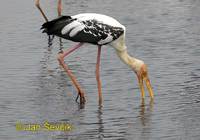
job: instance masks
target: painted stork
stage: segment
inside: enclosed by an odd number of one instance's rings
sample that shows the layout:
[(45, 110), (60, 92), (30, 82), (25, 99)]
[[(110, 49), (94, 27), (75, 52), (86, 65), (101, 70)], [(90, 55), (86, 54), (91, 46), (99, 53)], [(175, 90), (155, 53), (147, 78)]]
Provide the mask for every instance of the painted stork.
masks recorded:
[(64, 69), (72, 81), (73, 84), (76, 88), (78, 92), (77, 100), (80, 95), (80, 104), (85, 103), (85, 99), (84, 92), (74, 76), (71, 71), (65, 63), (63, 58), (65, 57), (74, 51), (79, 48), (85, 43), (90, 43), (98, 46), (97, 60), (96, 65), (96, 75), (97, 85), (98, 89), (99, 103), (102, 103), (102, 95), (100, 75), (99, 66), (100, 68), (100, 61), (101, 49), (103, 45), (109, 45), (115, 49), (117, 54), (122, 61), (126, 64), (136, 73), (138, 80), (139, 85), (141, 92), (142, 99), (144, 99), (145, 95), (143, 81), (145, 81), (151, 100), (154, 96), (153, 91), (148, 76), (147, 69), (147, 65), (143, 61), (130, 56), (127, 51), (127, 48), (125, 44), (125, 27), (113, 18), (105, 15), (93, 13), (85, 13), (72, 16), (62, 16), (61, 11), (62, 7), (61, 0), (58, 0), (58, 6), (57, 8), (59, 17), (53, 20), (49, 21), (41, 8), (38, 0), (36, 0), (36, 5), (40, 11), (46, 21), (42, 26), (43, 31), (49, 35), (53, 35), (69, 40), (76, 42), (80, 42), (77, 45), (68, 50), (58, 54), (57, 58), (60, 64)]

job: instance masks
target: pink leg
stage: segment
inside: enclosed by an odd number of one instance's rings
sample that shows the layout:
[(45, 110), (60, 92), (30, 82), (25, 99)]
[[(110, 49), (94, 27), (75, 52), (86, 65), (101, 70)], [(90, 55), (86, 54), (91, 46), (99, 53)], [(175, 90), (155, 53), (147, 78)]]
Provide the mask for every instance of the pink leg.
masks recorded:
[(77, 90), (79, 95), (77, 96), (80, 96), (80, 103), (84, 103), (85, 101), (84, 92), (81, 88), (79, 83), (77, 81), (75, 77), (69, 68), (64, 62), (64, 57), (65, 57), (77, 49), (83, 45), (83, 43), (79, 43), (79, 44), (68, 50), (63, 52), (64, 53), (59, 53), (58, 57), (57, 58), (60, 64), (64, 69), (72, 81)]
[(36, 6), (39, 10), (44, 18), (46, 22), (48, 22), (48, 18), (47, 17), (44, 13), (40, 6), (40, 0), (36, 0), (35, 3)]
[[(62, 0), (58, 0), (57, 10), (58, 16), (61, 16), (62, 10)], [(59, 38), (60, 46), (60, 50), (62, 53), (62, 38)]]
[(57, 8), (58, 16), (61, 16), (62, 8), (62, 0), (58, 0), (58, 7)]
[(98, 46), (97, 63), (96, 61), (96, 77), (98, 90), (99, 102), (99, 104), (102, 104), (102, 93), (101, 86), (100, 73), (99, 69), (100, 65), (100, 60), (101, 50), (101, 46)]

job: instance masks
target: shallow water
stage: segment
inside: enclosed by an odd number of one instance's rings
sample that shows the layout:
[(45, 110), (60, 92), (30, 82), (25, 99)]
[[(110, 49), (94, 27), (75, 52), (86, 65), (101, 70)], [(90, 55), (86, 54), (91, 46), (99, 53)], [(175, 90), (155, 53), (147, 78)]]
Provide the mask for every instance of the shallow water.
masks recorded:
[[(33, 1), (22, 0), (18, 1), (7, 0), (0, 3), (0, 15), (1, 19), (0, 26), (0, 133), (0, 139), (31, 140), (35, 139), (42, 140), (54, 140), (58, 139), (62, 140), (73, 139), (81, 140), (92, 139), (106, 139), (149, 140), (162, 139), (166, 140), (179, 139), (184, 140), (188, 139), (193, 140), (198, 140), (200, 137), (200, 99), (200, 28), (199, 24), (200, 20), (200, 2), (196, 0), (129, 0), (125, 1), (115, 0), (108, 0), (104, 2), (91, 0), (83, 1), (63, 0), (63, 13), (71, 15), (86, 12), (94, 12), (109, 15), (117, 19), (126, 26), (126, 41), (130, 54), (145, 61), (148, 65), (149, 72), (155, 94), (155, 100), (151, 101), (147, 95), (145, 102), (140, 102), (140, 93), (135, 75), (127, 66), (120, 61), (113, 49), (105, 46), (102, 50), (101, 69), (101, 75), (103, 90), (103, 106), (98, 106), (97, 90), (95, 76), (94, 74), (97, 48), (91, 45), (85, 45), (65, 60), (76, 75), (86, 93), (87, 102), (83, 109), (75, 102), (76, 92), (67, 76), (60, 68), (56, 59), (57, 52), (59, 51), (59, 39), (54, 39), (52, 46), (48, 48), (48, 39), (46, 35), (41, 33), (39, 29), (43, 21), (38, 11), (34, 6)], [(29, 123), (44, 123), (45, 121), (54, 122), (63, 122), (72, 124), (74, 129), (68, 132), (56, 131), (40, 131), (36, 132), (16, 131), (15, 126), (16, 122)], [(48, 17), (52, 19), (56, 17), (56, 1), (41, 0), (42, 5), (48, 15)], [(63, 46), (66, 50), (75, 43), (68, 41), (64, 41)]]

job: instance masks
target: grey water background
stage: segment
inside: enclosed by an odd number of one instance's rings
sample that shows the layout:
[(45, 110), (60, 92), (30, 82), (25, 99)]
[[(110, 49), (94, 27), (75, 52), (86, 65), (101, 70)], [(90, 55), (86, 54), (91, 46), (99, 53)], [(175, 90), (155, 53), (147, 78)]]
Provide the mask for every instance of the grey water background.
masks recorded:
[[(145, 103), (140, 101), (140, 92), (135, 74), (124, 64), (120, 61), (112, 48), (104, 46), (102, 50), (101, 69), (101, 74), (103, 94), (103, 106), (98, 106), (97, 89), (95, 75), (95, 67), (97, 50), (96, 46), (86, 44), (86, 45), (65, 59), (66, 62), (74, 72), (85, 91), (87, 102), (82, 110), (75, 101), (76, 91), (73, 87), (71, 81), (60, 68), (56, 59), (56, 56), (59, 50), (59, 40), (55, 38), (51, 47), (48, 49), (48, 37), (39, 30), (40, 26), (44, 21), (39, 12), (34, 5), (34, 1), (22, 0), (17, 1), (9, 0), (0, 1), (0, 118), (0, 140), (17, 140), (68, 140), (72, 139), (76, 140), (97, 139), (113, 140), (117, 139), (138, 140), (199, 140), (200, 138), (200, 22), (200, 0), (194, 0), (108, 0), (104, 1), (90, 0), (63, 0), (63, 14), (70, 15), (87, 12), (94, 12), (109, 15), (119, 20), (122, 24), (126, 26), (126, 41), (128, 48), (130, 54), (145, 61), (148, 66), (150, 77), (155, 94), (155, 100), (151, 102), (146, 91)], [(54, 131), (47, 131), (32, 132), (16, 131), (15, 126), (16, 122), (29, 123), (44, 123), (46, 120), (50, 122), (64, 122), (72, 124), (74, 129), (68, 132)], [(41, 4), (50, 20), (57, 16), (56, 9), (57, 0), (41, 0)], [(76, 43), (64, 40), (63, 46), (65, 50)]]

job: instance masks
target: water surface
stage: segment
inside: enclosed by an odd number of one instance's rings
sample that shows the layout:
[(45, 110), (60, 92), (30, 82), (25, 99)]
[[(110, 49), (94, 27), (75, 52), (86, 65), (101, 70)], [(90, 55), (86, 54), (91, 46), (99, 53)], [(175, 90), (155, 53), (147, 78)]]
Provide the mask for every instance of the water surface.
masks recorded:
[[(95, 77), (95, 67), (97, 50), (96, 46), (86, 44), (76, 52), (65, 59), (67, 63), (74, 72), (86, 93), (87, 102), (83, 109), (75, 102), (76, 94), (76, 90), (74, 89), (70, 80), (60, 68), (56, 59), (56, 56), (59, 50), (59, 39), (54, 39), (52, 46), (48, 49), (48, 37), (39, 30), (43, 20), (38, 11), (35, 7), (33, 1), (22, 0), (18, 1), (7, 0), (0, 3), (0, 15), (1, 19), (0, 26), (0, 122), (0, 139), (21, 140), (55, 140), (59, 139), (64, 140), (70, 139), (81, 140), (92, 139), (109, 140), (113, 139), (142, 140), (151, 140), (162, 139), (166, 140), (179, 139), (184, 140), (189, 139), (194, 140), (198, 140), (200, 136), (200, 59), (200, 25), (200, 2), (196, 0), (127, 0), (122, 2), (121, 0), (108, 0), (103, 2), (94, 0), (81, 0), (77, 1), (71, 0), (63, 0), (63, 14), (70, 15), (86, 12), (94, 12), (109, 15), (115, 18), (126, 26), (126, 41), (128, 48), (130, 54), (145, 61), (148, 66), (150, 77), (155, 93), (155, 100), (151, 101), (147, 96), (144, 102), (140, 101), (140, 93), (135, 74), (124, 64), (119, 59), (112, 48), (104, 46), (102, 50), (101, 69), (101, 75), (103, 90), (103, 106), (98, 106), (97, 89)], [(16, 131), (15, 126), (16, 122), (29, 123), (44, 123), (46, 120), (50, 122), (64, 122), (72, 124), (74, 128), (73, 131), (66, 132), (56, 131), (22, 132)], [(50, 20), (57, 16), (56, 9), (56, 1), (52, 0), (51, 1), (43, 0), (42, 5)], [(66, 49), (75, 44), (69, 41), (64, 41), (63, 46)]]

